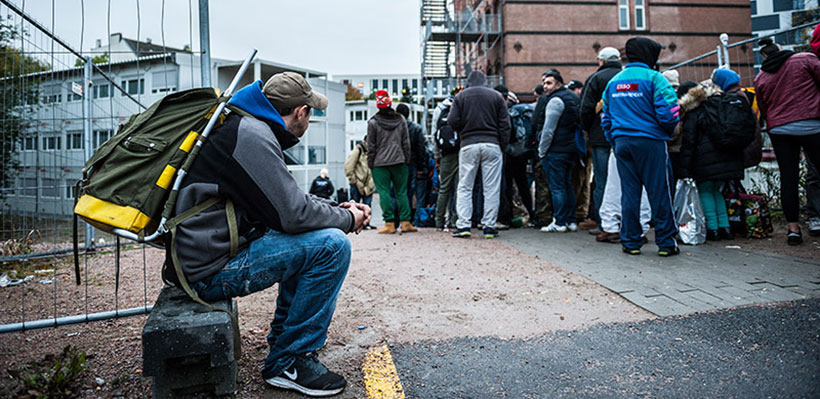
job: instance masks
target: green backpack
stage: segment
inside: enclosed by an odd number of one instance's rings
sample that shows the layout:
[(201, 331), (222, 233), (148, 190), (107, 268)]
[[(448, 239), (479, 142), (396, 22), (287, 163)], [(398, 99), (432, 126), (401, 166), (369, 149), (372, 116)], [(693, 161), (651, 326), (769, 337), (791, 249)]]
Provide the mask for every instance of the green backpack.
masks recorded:
[(75, 214), (90, 224), (106, 232), (112, 232), (116, 229), (126, 230), (142, 238), (155, 232), (163, 215), (169, 217), (175, 201), (168, 201), (171, 188), (178, 171), (186, 160), (194, 161), (195, 154), (190, 154), (221, 98), (211, 88), (201, 88), (174, 93), (160, 99), (143, 112), (132, 116), (111, 139), (98, 148), (86, 164), (79, 186), (78, 197), (74, 210)]
[[(215, 307), (201, 300), (189, 286), (180, 266), (173, 241), (177, 225), (224, 199), (211, 198), (177, 215), (173, 215), (179, 187), (173, 187), (177, 178), (188, 171), (205, 141), (203, 132), (222, 102), (226, 102), (231, 97), (221, 96), (212, 88), (199, 88), (171, 94), (157, 101), (146, 110), (131, 117), (110, 140), (97, 149), (84, 168), (82, 180), (78, 184), (78, 195), (74, 209), (74, 252), (76, 283), (80, 283), (77, 217), (102, 230), (116, 235), (118, 252), (120, 236), (161, 246), (165, 237), (170, 234), (170, 252), (174, 270), (165, 270), (172, 265), (163, 265), (163, 278), (184, 290), (194, 301), (228, 313), (235, 321), (235, 315), (228, 310)], [(231, 243), (231, 257), (236, 255), (238, 243), (238, 236), (236, 218), (232, 201), (226, 200)], [(245, 116), (249, 114), (236, 107), (226, 106), (232, 112)], [(223, 111), (214, 122), (214, 127), (222, 123), (226, 115)], [(119, 262), (117, 262), (117, 291), (119, 283)], [(167, 271), (173, 278), (165, 279)]]

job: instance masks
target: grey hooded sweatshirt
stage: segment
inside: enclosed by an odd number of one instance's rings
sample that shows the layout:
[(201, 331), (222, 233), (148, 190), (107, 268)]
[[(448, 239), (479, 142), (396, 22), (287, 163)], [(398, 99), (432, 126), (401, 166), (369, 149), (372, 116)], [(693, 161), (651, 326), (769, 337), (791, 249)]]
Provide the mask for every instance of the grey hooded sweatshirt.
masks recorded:
[(366, 139), (368, 164), (370, 168), (410, 163), (411, 156), (410, 141), (407, 124), (405, 118), (390, 107), (379, 110), (368, 122), (367, 135)]
[(500, 93), (486, 86), (486, 77), (484, 73), (479, 71), (472, 71), (468, 77), (465, 90), (456, 95), (448, 117), (448, 124), (460, 134), (460, 148), (473, 144), (482, 143), (496, 144), (505, 147), (509, 141), (511, 128), (511, 122), (505, 100)]

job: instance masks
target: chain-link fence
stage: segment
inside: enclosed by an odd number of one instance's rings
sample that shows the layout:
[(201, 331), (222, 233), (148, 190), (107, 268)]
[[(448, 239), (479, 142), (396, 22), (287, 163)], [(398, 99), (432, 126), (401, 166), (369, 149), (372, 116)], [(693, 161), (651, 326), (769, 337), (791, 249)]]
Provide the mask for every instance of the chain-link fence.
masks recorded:
[[(108, 2), (108, 44), (98, 42), (90, 52), (81, 52), (83, 43), (76, 49), (53, 33), (58, 17), (53, 1), (50, 21), (36, 20), (27, 13), (24, 2), (0, 1), (0, 166), (2, 173), (0, 190), (0, 333), (146, 313), (161, 286), (159, 272), (164, 256), (163, 252), (134, 244), (121, 247), (114, 237), (95, 230), (80, 220), (78, 229), (82, 284), (74, 284), (72, 251), (73, 209), (76, 196), (76, 182), (81, 178), (84, 165), (95, 149), (111, 137), (126, 119), (168, 93), (179, 90), (180, 84), (191, 86), (194, 80), (195, 56), (191, 48), (177, 49), (126, 38), (117, 33), (111, 34), (111, 1)], [(161, 19), (164, 25), (164, 2)], [(136, 36), (140, 37), (138, 22)]]

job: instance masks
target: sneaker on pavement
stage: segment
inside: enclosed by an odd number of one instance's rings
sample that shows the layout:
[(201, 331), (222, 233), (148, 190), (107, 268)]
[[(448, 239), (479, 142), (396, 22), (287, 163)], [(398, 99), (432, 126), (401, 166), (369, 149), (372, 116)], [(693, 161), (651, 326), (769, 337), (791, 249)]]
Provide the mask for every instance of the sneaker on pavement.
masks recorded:
[(275, 387), (296, 391), (308, 396), (315, 397), (319, 397), (336, 395), (344, 390), (346, 386), (346, 380), (340, 375), (328, 370), (318, 359), (314, 353), (309, 352), (305, 354), (296, 356), (294, 363), (288, 368), (282, 371), (279, 375), (264, 379), (267, 383)]
[(569, 223), (567, 227), (569, 231), (574, 232), (578, 231), (578, 224), (574, 223)]
[(635, 249), (631, 249), (624, 246), (623, 248), (622, 246), (622, 251), (627, 254), (632, 255), (640, 255), (641, 253), (641, 252), (640, 248)]
[(567, 232), (568, 230), (567, 226), (560, 226), (556, 225), (554, 221), (549, 225), (543, 227), (539, 230), (542, 232)]
[(600, 242), (611, 243), (620, 243), (620, 237), (619, 233), (615, 233), (601, 232), (600, 234), (596, 236), (596, 241)]
[(485, 239), (489, 239), (496, 238), (499, 234), (497, 229), (489, 227), (485, 227), (483, 230), (484, 236)]
[(814, 217), (809, 219), (808, 223), (809, 227), (809, 235), (812, 236), (820, 236), (820, 217)]
[(680, 250), (677, 246), (675, 247), (660, 247), (658, 251), (658, 255), (662, 257), (668, 257), (678, 255), (680, 254)]
[(495, 229), (500, 230), (509, 230), (510, 228), (510, 226), (506, 224), (497, 222), (496, 225)]
[(457, 228), (452, 231), (452, 236), (458, 238), (470, 238), (471, 236), (470, 228)]

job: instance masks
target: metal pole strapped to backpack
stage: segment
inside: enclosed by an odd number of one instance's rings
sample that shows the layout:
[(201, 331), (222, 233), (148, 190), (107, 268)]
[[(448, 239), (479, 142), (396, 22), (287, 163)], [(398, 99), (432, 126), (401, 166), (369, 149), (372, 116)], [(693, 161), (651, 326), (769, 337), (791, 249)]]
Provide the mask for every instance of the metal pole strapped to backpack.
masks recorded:
[(179, 189), (187, 173), (197, 156), (202, 146), (219, 119), (234, 91), (238, 85), (242, 77), (249, 67), (258, 50), (253, 49), (241, 66), (228, 87), (223, 93), (215, 111), (211, 116), (207, 125), (196, 141), (195, 145), (181, 167), (177, 174), (167, 201), (157, 230), (152, 234), (148, 236), (144, 236), (124, 229), (116, 228), (112, 230), (113, 233), (122, 237), (141, 242), (149, 243), (156, 240), (169, 231), (165, 225), (169, 218), (175, 205)]

